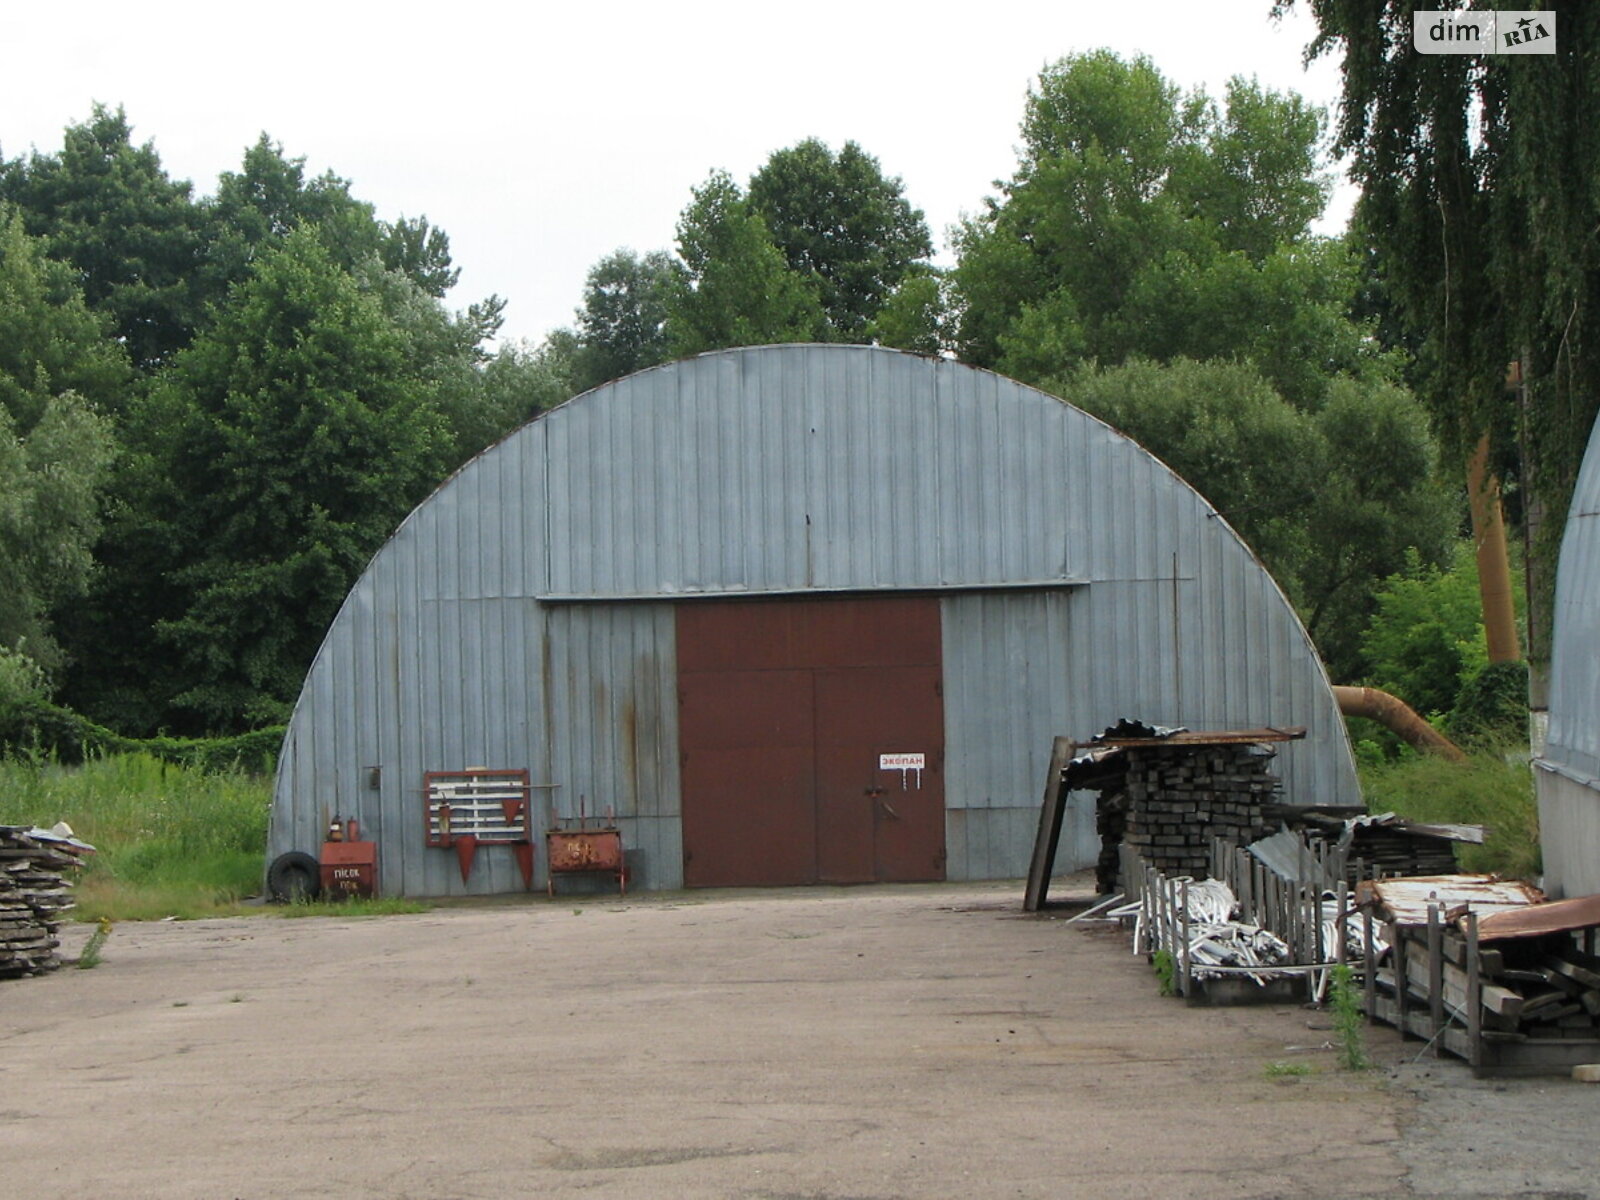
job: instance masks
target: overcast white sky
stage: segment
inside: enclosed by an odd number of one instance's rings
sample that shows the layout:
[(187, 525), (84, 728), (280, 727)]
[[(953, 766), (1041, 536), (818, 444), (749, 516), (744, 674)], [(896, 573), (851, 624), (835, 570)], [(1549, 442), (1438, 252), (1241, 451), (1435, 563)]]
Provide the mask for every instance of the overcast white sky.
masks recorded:
[[(168, 172), (206, 195), (264, 130), (316, 174), (332, 168), (385, 218), (424, 215), (447, 232), (462, 279), (448, 301), (457, 308), (492, 292), (508, 298), (506, 336), (532, 339), (571, 321), (589, 265), (615, 247), (668, 248), (691, 187), (719, 166), (743, 183), (772, 150), (815, 135), (837, 148), (852, 138), (875, 156), (925, 214), (944, 258), (945, 230), (1011, 171), (1025, 93), (1042, 66), (1066, 54), (1101, 47), (1148, 55), (1172, 82), (1220, 94), (1228, 77), (1243, 73), (1331, 108), (1339, 91), (1336, 63), (1301, 66), (1313, 25), (1302, 10), (1280, 25), (1269, 21), (1270, 0), (1158, 0), (926, 3), (819, 0), (789, 5), (684, 0), (563, 6), (471, 0), (432, 4), (286, 0), (263, 4), (80, 0), (56, 5), (0, 0), (0, 155), (57, 151), (65, 125), (87, 119), (93, 101), (125, 107), (138, 142), (153, 140)], [(1342, 187), (1324, 227), (1342, 228), (1352, 193)]]

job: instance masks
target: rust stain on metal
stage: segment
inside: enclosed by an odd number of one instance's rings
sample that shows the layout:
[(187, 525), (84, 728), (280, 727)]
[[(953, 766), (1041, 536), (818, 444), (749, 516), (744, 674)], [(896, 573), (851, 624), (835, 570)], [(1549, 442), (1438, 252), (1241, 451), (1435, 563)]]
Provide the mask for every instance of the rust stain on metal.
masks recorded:
[(636, 702), (632, 696), (627, 696), (622, 703), (620, 717), (620, 747), (623, 757), (623, 773), (630, 803), (622, 805), (623, 812), (636, 812), (638, 807), (639, 787), (638, 723)]
[(1482, 918), (1491, 913), (1541, 904), (1546, 899), (1540, 890), (1522, 881), (1500, 879), (1491, 875), (1450, 875), (1444, 876), (1397, 878), (1365, 881), (1358, 885), (1357, 903), (1376, 903), (1378, 912), (1384, 919), (1400, 925), (1427, 925), (1430, 906), (1438, 909), (1444, 918), (1453, 919), (1469, 910)]
[(547, 863), (547, 889), (550, 896), (555, 896), (555, 880), (558, 875), (581, 873), (604, 873), (614, 875), (622, 893), (626, 892), (626, 872), (621, 833), (615, 826), (567, 830), (551, 829), (546, 833)]

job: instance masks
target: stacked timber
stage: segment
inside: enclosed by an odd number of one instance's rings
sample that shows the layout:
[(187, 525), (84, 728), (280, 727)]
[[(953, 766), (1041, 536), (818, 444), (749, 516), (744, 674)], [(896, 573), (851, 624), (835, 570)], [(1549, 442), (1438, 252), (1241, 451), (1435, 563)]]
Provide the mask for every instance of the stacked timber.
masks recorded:
[[(1600, 1037), (1600, 957), (1589, 954), (1570, 938), (1541, 941), (1481, 944), (1478, 950), (1480, 1006), (1478, 1017), (1483, 1035), (1489, 1041), (1521, 1042), (1530, 1039), (1594, 1040)], [(1444, 1010), (1465, 1024), (1470, 1019), (1467, 941), (1458, 931), (1446, 930), (1440, 938), (1441, 963), (1437, 972)], [(1425, 1003), (1431, 1002), (1434, 972), (1428, 968), (1426, 938), (1409, 929), (1401, 941), (1406, 956), (1405, 981), (1407, 996)], [(1377, 973), (1378, 985), (1392, 994), (1397, 986), (1398, 970), (1380, 968)]]
[[(1348, 841), (1350, 859), (1365, 864), (1369, 873), (1384, 876), (1433, 876), (1450, 874), (1458, 870), (1455, 854), (1456, 840), (1400, 821), (1387, 824), (1372, 823), (1357, 825), (1352, 829)], [(1477, 841), (1482, 841), (1481, 828)]]
[(1600, 960), (1595, 942), (1600, 931), (1600, 896), (1546, 903), (1534, 888), (1481, 877), (1455, 876), (1423, 881), (1384, 880), (1362, 885), (1375, 915), (1385, 921), (1391, 946), (1386, 958), (1369, 957), (1368, 1013), (1470, 1060), (1479, 1073), (1541, 1073), (1595, 1060), (1600, 1048)]
[(1274, 753), (1257, 745), (1172, 746), (1168, 747), (1127, 747), (1128, 766), (1123, 792), (1125, 811), (1124, 841), (1137, 856), (1164, 874), (1206, 878), (1211, 862), (1211, 839), (1216, 836), (1240, 845), (1255, 841), (1270, 830), (1263, 810), (1278, 794), (1281, 782), (1268, 769)]
[(1353, 886), (1365, 877), (1445, 876), (1458, 872), (1455, 847), (1459, 844), (1482, 844), (1486, 833), (1482, 825), (1430, 824), (1409, 820), (1392, 813), (1371, 814), (1351, 809), (1298, 809), (1291, 806), (1273, 806), (1268, 815), (1294, 829), (1321, 835), (1344, 851), (1349, 867), (1348, 882)]
[(60, 964), (58, 931), (62, 914), (72, 907), (72, 892), (64, 872), (81, 864), (78, 855), (85, 845), (67, 837), (16, 826), (0, 826), (0, 978), (29, 976), (56, 969)]

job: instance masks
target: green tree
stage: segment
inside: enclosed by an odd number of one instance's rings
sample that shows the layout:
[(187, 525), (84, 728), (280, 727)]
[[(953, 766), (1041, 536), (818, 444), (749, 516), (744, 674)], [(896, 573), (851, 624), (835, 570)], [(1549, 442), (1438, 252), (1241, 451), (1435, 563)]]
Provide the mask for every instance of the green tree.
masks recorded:
[(0, 649), (24, 655), (41, 668), (54, 671), (62, 661), (51, 628), (52, 611), (84, 591), (93, 568), (92, 549), (100, 528), (102, 491), (115, 450), (111, 423), (104, 411), (120, 403), (131, 373), (123, 350), (108, 336), (104, 319), (87, 308), (69, 267), (46, 258), (41, 242), (26, 233), (19, 215), (0, 204)]
[(1083, 367), (1049, 388), (1129, 434), (1193, 485), (1257, 552), (1299, 611), (1335, 679), (1355, 680), (1364, 672), (1359, 638), (1373, 608), (1377, 582), (1416, 561), (1433, 561), (1445, 552), (1454, 514), (1451, 499), (1435, 482), (1432, 443), (1421, 408), (1401, 388), (1337, 381), (1322, 409), (1309, 414), (1284, 399), (1252, 365), (1226, 362), (1199, 363), (1180, 359), (1166, 365), (1137, 360), (1116, 368)]
[(48, 257), (44, 240), (28, 236), (20, 213), (0, 202), (0, 400), (25, 433), (38, 421), (49, 398), (71, 391), (104, 413), (120, 408), (132, 380), (126, 353), (116, 342), (104, 316), (88, 308), (72, 267)]
[(1474, 553), (1469, 542), (1457, 542), (1446, 567), (1428, 566), (1413, 551), (1402, 569), (1382, 581), (1374, 596), (1374, 609), (1361, 639), (1366, 681), (1405, 700), (1413, 708), (1426, 715), (1450, 712), (1460, 691), (1487, 663)]
[[(452, 469), (503, 435), (511, 426), (503, 425), (504, 416), (493, 411), (493, 402), (487, 390), (484, 369), (490, 360), (480, 345), (499, 330), (502, 304), (496, 296), (460, 312), (451, 311), (410, 275), (384, 267), (378, 259), (368, 259), (349, 272), (359, 289), (377, 299), (397, 334), (395, 371), (414, 381), (421, 398), (444, 418), (448, 435), (444, 450), (446, 465)], [(305, 235), (314, 237), (321, 227), (309, 226)]]
[(667, 326), (674, 291), (681, 283), (681, 268), (667, 253), (656, 251), (641, 256), (624, 247), (602, 258), (587, 274), (582, 307), (577, 312), (577, 337), (581, 343), (572, 382), (581, 391), (667, 360), (671, 354)]
[(304, 157), (286, 158), (282, 146), (265, 133), (245, 152), (240, 171), (221, 174), (216, 194), (205, 206), (210, 223), (206, 254), (208, 299), (219, 301), (229, 286), (247, 277), (252, 262), (265, 250), (301, 226), (313, 226), (335, 262), (350, 271), (375, 261), (411, 280), (425, 295), (442, 299), (460, 275), (451, 262), (448, 236), (424, 217), (388, 223), (378, 220), (372, 205), (351, 195), (349, 182), (330, 171), (307, 179)]
[(70, 263), (78, 271), (87, 304), (108, 314), (134, 365), (142, 369), (154, 368), (187, 342), (202, 316), (203, 295), (198, 291), (205, 246), (203, 214), (191, 197), (190, 184), (169, 179), (151, 142), (135, 147), (125, 112), (96, 105), (88, 122), (67, 128), (61, 153), (7, 161), (0, 168), (0, 195), (21, 209), (29, 233), (46, 238), (51, 256)]
[(1207, 101), (1203, 123), (1203, 153), (1189, 153), (1172, 183), (1215, 232), (1220, 249), (1244, 253), (1251, 262), (1262, 263), (1286, 244), (1301, 242), (1327, 202), (1327, 184), (1318, 157), (1325, 124), (1321, 111), (1296, 94), (1265, 91), (1254, 81), (1236, 77), (1228, 82), (1223, 107)]
[[(1600, 7), (1578, 0), (1551, 0), (1557, 41), (1554, 56), (1418, 55), (1411, 46), (1413, 4), (1394, 0), (1307, 0), (1320, 31), (1311, 53), (1338, 55), (1345, 81), (1335, 147), (1351, 156), (1351, 175), (1362, 187), (1355, 223), (1383, 273), (1386, 294), (1418, 352), (1412, 379), (1456, 462), (1463, 461), (1485, 431), (1497, 440), (1500, 461), (1515, 453), (1545, 515), (1529, 564), (1548, 585), (1574, 480), (1600, 398), (1600, 142)], [(1520, 404), (1509, 399), (1504, 384), (1507, 362), (1520, 359), (1527, 388)], [(1537, 588), (1537, 607), (1547, 610), (1547, 597)]]
[(1219, 362), (1200, 363), (1181, 359), (1166, 365), (1138, 359), (1117, 367), (1082, 366), (1065, 379), (1049, 384), (1051, 390), (1131, 436), (1194, 486), (1264, 560), (1292, 600), (1302, 599), (1302, 582), (1310, 552), (1306, 523), (1326, 467), (1326, 449), (1313, 418), (1285, 402), (1257, 370), (1246, 364)]
[(438, 387), (379, 293), (338, 267), (311, 227), (290, 232), (262, 253), (249, 279), (234, 289), (213, 323), (164, 373), (129, 423), (134, 456), (129, 480), (140, 499), (126, 541), (134, 566), (156, 572), (143, 591), (157, 613), (155, 644), (142, 647), (163, 721), (195, 731), (227, 729), (284, 716), (327, 626), (358, 572), (402, 517), (442, 476), (450, 450), (447, 423), (437, 405)]
[(1332, 675), (1339, 680), (1360, 678), (1363, 666), (1359, 639), (1373, 610), (1378, 582), (1404, 568), (1414, 554), (1427, 564), (1446, 562), (1459, 516), (1458, 496), (1440, 483), (1436, 446), (1424, 409), (1408, 391), (1392, 384), (1335, 379), (1315, 421), (1325, 448), (1325, 475), (1318, 482), (1307, 522), (1309, 550), (1299, 597), (1306, 623)]
[(932, 356), (940, 355), (950, 344), (950, 315), (952, 302), (948, 274), (931, 268), (922, 268), (909, 272), (888, 297), (867, 329), (868, 336), (877, 344)]
[(473, 452), (491, 445), (536, 416), (566, 401), (580, 389), (575, 382), (579, 362), (585, 348), (570, 330), (557, 329), (536, 345), (522, 342), (504, 343), (478, 370), (477, 407), (469, 423), (463, 414), (455, 417), (464, 444), (473, 446)]
[(441, 229), (433, 225), (424, 217), (402, 218), (392, 223), (383, 223), (384, 237), (379, 249), (380, 260), (385, 268), (410, 278), (425, 294), (441, 299), (455, 286), (461, 271), (453, 265), (448, 235)]
[(932, 245), (924, 218), (904, 197), (900, 178), (886, 178), (877, 159), (849, 140), (837, 155), (824, 143), (814, 137), (773, 153), (749, 183), (749, 209), (761, 217), (791, 270), (814, 279), (834, 340), (862, 340), (870, 323), (909, 273), (932, 255)]
[(959, 228), (957, 349), (963, 358), (1031, 381), (1060, 374), (1082, 359), (1114, 364), (1136, 357), (1156, 360), (1229, 358), (1254, 362), (1285, 397), (1309, 409), (1321, 404), (1328, 379), (1343, 373), (1376, 380), (1393, 374), (1394, 364), (1374, 348), (1369, 329), (1348, 315), (1360, 281), (1357, 262), (1342, 245), (1310, 237), (1309, 226), (1325, 202), (1325, 185), (1316, 165), (1322, 118), (1302, 100), (1235, 79), (1221, 108), (1199, 91), (1183, 96), (1144, 58), (1127, 62), (1106, 50), (1064, 59), (1045, 71), (1028, 99), (1018, 169), (984, 213)]
[(826, 320), (811, 280), (790, 269), (760, 216), (753, 212), (737, 184), (724, 171), (716, 171), (698, 188), (677, 225), (679, 255), (685, 269), (669, 307), (668, 336), (674, 355), (685, 356), (724, 347), (822, 339)]

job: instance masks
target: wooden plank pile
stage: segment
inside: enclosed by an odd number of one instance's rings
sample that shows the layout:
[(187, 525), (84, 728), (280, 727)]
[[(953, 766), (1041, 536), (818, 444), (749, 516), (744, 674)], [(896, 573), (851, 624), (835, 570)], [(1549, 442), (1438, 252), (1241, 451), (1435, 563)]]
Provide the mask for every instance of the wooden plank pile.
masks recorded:
[(79, 853), (85, 844), (25, 827), (0, 826), (0, 978), (30, 976), (60, 967), (58, 931), (61, 915), (73, 906), (72, 892), (63, 872), (80, 865)]
[(1392, 946), (1386, 961), (1372, 959), (1366, 986), (1368, 1014), (1468, 1060), (1480, 1074), (1531, 1074), (1562, 1071), (1575, 1064), (1600, 1061), (1600, 960), (1595, 942), (1600, 931), (1600, 897), (1526, 905), (1487, 904), (1476, 910), (1468, 903), (1450, 905), (1431, 903), (1420, 921), (1413, 912), (1386, 913)]
[(1371, 873), (1383, 876), (1429, 876), (1449, 874), (1457, 871), (1455, 841), (1401, 824), (1390, 825), (1368, 824), (1357, 826), (1352, 832), (1349, 844), (1349, 858), (1364, 864)]
[(1123, 839), (1138, 857), (1165, 874), (1205, 878), (1211, 865), (1211, 839), (1216, 836), (1241, 845), (1254, 841), (1270, 831), (1262, 808), (1277, 796), (1281, 783), (1267, 768), (1275, 753), (1254, 745), (1215, 745), (1211, 746), (1129, 747), (1125, 786), (1125, 827)]

